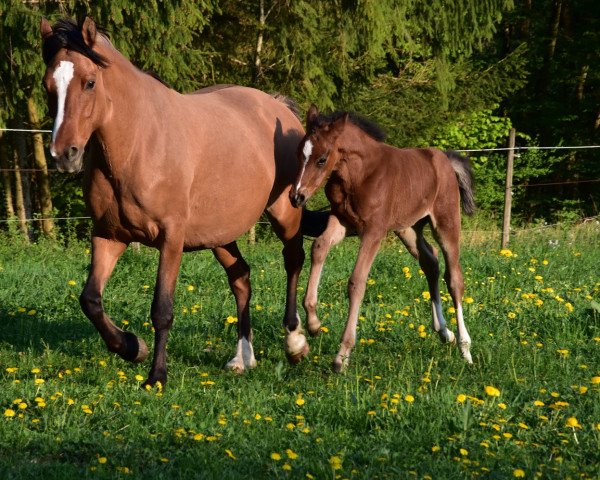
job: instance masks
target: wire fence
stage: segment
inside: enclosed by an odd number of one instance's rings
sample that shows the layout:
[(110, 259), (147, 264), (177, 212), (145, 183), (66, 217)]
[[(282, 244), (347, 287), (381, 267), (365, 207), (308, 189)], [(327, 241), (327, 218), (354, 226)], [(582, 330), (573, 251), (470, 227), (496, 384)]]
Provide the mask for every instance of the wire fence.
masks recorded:
[[(504, 147), (473, 149), (456, 149), (455, 151), (463, 153), (475, 153), (506, 152), (513, 151), (517, 153), (521, 151), (538, 150), (546, 150), (550, 151), (559, 150), (573, 150), (596, 149), (600, 148), (600, 145), (567, 146), (561, 145), (556, 146), (526, 146)], [(4, 224), (14, 222), (25, 222), (29, 223), (33, 222), (52, 221), (87, 221), (92, 219), (88, 216), (77, 216), (73, 217), (41, 217), (21, 219), (16, 217), (5, 219), (0, 219), (0, 224)], [(600, 178), (598, 179), (571, 180), (560, 182), (553, 182), (535, 183), (511, 185), (510, 189), (567, 185), (593, 183), (600, 182)], [(0, 168), (0, 172), (14, 172), (33, 173), (40, 172), (49, 173), (58, 172), (58, 170), (50, 168), (46, 169), (36, 168)], [(42, 129), (0, 128), (0, 132), (31, 133), (52, 133), (52, 130)], [(562, 226), (564, 224), (555, 224), (532, 227), (524, 229), (511, 229), (512, 233), (527, 232)], [(470, 234), (497, 234), (497, 231), (487, 230), (470, 230), (463, 233)], [(580, 222), (586, 222), (592, 220), (599, 220), (600, 216), (581, 219)], [(264, 224), (268, 226), (269, 222), (258, 221), (257, 224)]]

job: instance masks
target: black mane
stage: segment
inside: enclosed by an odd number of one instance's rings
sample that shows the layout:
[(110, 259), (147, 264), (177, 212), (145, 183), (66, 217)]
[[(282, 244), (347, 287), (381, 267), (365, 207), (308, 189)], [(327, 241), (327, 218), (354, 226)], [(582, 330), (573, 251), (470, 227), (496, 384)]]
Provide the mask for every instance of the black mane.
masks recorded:
[(377, 141), (382, 142), (386, 139), (386, 135), (383, 129), (375, 122), (361, 115), (351, 112), (337, 111), (330, 114), (319, 114), (318, 121), (318, 126), (331, 123), (340, 118), (348, 112), (349, 119), (354, 125), (358, 127), (371, 137)]
[(86, 44), (81, 33), (83, 21), (77, 23), (71, 19), (59, 19), (53, 27), (53, 34), (44, 38), (42, 44), (42, 53), (45, 64), (48, 65), (52, 58), (57, 54), (59, 50), (65, 48), (69, 50), (75, 51), (87, 57), (97, 65), (103, 67), (108, 66), (108, 60), (104, 57), (96, 52)]

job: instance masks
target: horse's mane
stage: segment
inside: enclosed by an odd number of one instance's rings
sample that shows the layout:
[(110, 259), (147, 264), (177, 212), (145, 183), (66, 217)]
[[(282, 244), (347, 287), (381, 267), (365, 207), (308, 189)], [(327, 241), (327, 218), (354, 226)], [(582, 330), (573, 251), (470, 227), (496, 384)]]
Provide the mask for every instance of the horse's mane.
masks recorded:
[[(48, 64), (61, 48), (65, 48), (69, 50), (75, 51), (87, 57), (97, 65), (103, 67), (108, 66), (108, 60), (88, 46), (85, 42), (81, 33), (81, 29), (83, 24), (83, 19), (78, 22), (67, 18), (58, 20), (53, 27), (53, 34), (44, 38), (42, 44), (42, 53), (45, 64)], [(104, 32), (101, 33), (106, 36)]]
[(348, 113), (349, 119), (352, 123), (378, 142), (383, 142), (386, 137), (384, 130), (375, 122), (359, 114), (353, 112), (337, 111), (330, 114), (319, 114), (317, 122), (319, 126), (334, 122)]

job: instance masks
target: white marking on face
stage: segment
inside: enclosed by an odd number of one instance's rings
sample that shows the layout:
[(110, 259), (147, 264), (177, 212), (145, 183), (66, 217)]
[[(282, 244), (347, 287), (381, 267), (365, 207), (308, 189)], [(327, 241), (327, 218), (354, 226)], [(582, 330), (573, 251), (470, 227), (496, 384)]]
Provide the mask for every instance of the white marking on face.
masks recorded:
[(296, 184), (296, 188), (297, 192), (300, 189), (302, 177), (304, 173), (307, 164), (309, 160), (312, 153), (313, 147), (311, 140), (307, 140), (304, 145), (302, 150), (304, 157), (304, 161), (297, 185)]
[(56, 157), (56, 153), (53, 147), (59, 130), (63, 121), (67, 90), (71, 80), (72, 80), (74, 73), (74, 64), (69, 61), (61, 61), (57, 69), (54, 71), (53, 76), (56, 84), (57, 94), (57, 113), (54, 125), (52, 136), (51, 154)]

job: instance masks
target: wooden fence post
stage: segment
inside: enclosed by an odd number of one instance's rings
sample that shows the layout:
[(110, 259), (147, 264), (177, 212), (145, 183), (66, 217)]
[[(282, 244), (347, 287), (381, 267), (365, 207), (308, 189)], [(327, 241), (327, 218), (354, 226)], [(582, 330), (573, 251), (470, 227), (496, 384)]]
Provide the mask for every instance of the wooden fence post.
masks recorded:
[(512, 198), (513, 174), (514, 150), (516, 132), (514, 128), (511, 128), (509, 135), (509, 147), (507, 159), (507, 165), (505, 187), (505, 196), (502, 235), (501, 249), (506, 249), (508, 245), (509, 240), (511, 216)]

